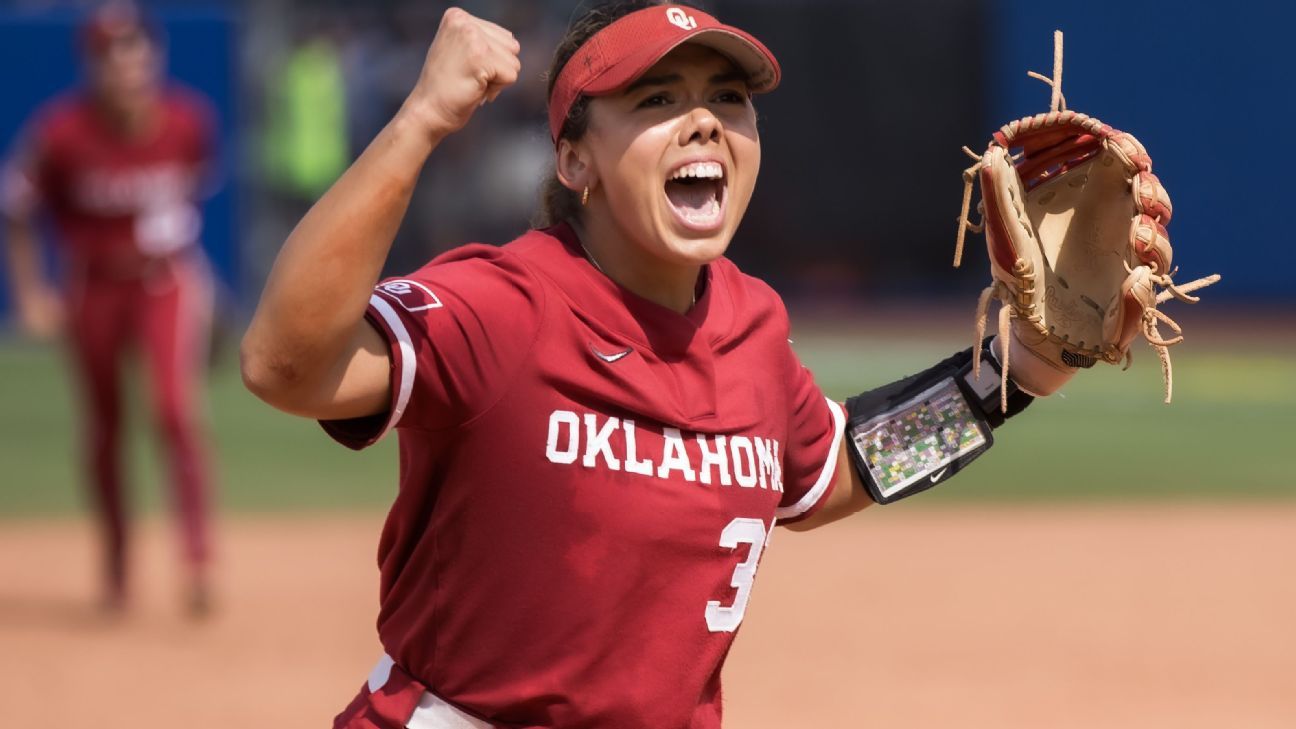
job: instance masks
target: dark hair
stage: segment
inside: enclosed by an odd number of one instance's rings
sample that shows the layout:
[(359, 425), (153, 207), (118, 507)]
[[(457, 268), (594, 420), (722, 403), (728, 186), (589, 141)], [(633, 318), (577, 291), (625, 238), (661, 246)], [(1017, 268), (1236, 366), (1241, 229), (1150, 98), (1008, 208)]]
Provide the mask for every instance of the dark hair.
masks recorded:
[[(547, 96), (551, 96), (557, 77), (576, 51), (594, 35), (617, 20), (635, 11), (654, 6), (668, 4), (670, 0), (619, 0), (594, 5), (572, 21), (566, 33), (557, 46), (547, 77)], [(539, 210), (533, 223), (538, 228), (547, 227), (561, 222), (579, 218), (582, 206), (579, 193), (564, 186), (558, 179), (555, 171), (546, 177), (541, 186)], [(588, 115), (589, 97), (582, 95), (573, 103), (563, 124), (560, 139), (576, 141), (582, 138), (588, 129)]]
[(123, 37), (139, 36), (157, 49), (165, 45), (165, 33), (158, 21), (132, 0), (108, 0), (97, 5), (80, 23), (77, 32), (80, 51), (86, 58), (96, 58), (102, 55), (113, 42)]

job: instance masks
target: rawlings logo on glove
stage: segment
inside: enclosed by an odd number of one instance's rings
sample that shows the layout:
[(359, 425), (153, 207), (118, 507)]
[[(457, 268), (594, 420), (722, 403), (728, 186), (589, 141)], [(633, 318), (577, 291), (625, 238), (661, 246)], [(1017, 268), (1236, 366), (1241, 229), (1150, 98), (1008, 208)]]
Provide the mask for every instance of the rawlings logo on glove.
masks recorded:
[[(995, 133), (983, 156), (963, 148), (976, 162), (963, 173), (965, 184), (954, 262), (959, 267), (966, 230), (984, 231), (994, 280), (981, 294), (976, 316), (976, 343), (983, 338), (990, 299), (1000, 299), (999, 336), (1004, 394), (1010, 365), (1015, 384), (1033, 395), (1050, 395), (1079, 369), (1101, 362), (1130, 364), (1130, 343), (1140, 334), (1159, 353), (1165, 384), (1165, 403), (1172, 399), (1172, 375), (1169, 347), (1183, 340), (1181, 327), (1156, 307), (1172, 298), (1193, 304), (1199, 300), (1190, 293), (1220, 280), (1217, 274), (1179, 285), (1172, 280), (1172, 250), (1166, 228), (1172, 213), (1170, 198), (1152, 171), (1152, 160), (1138, 140), (1093, 118), (1067, 109), (1061, 90), (1062, 34), (1056, 31), (1053, 78), (1029, 73), (1053, 87), (1051, 111), (1009, 123)], [(973, 225), (968, 219), (973, 183), (980, 179), (982, 224)], [(1174, 331), (1171, 337), (1161, 335), (1160, 323)]]

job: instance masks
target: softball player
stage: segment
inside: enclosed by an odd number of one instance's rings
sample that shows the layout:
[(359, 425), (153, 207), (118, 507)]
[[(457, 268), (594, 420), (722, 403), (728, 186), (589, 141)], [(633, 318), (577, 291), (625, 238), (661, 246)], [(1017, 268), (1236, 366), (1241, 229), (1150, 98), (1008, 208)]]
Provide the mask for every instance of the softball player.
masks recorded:
[[(300, 223), (282, 249), (242, 346), (244, 379), (253, 392), (280, 409), (321, 420), (328, 433), (348, 447), (364, 448), (394, 428), (400, 436), (401, 486), (380, 541), (381, 605), (377, 626), (386, 653), (334, 727), (718, 727), (721, 719), (720, 670), (747, 606), (760, 557), (776, 522), (811, 527), (937, 482), (968, 459), (990, 431), (971, 418), (965, 450), (911, 484), (865, 488), (867, 427), (848, 442), (846, 410), (825, 398), (789, 347), (787, 315), (777, 294), (723, 257), (753, 193), (761, 152), (751, 95), (771, 91), (781, 78), (776, 58), (755, 38), (689, 6), (637, 3), (597, 7), (576, 21), (558, 49), (550, 76), (549, 114), (556, 174), (543, 193), (549, 224), (500, 247), (470, 245), (441, 256), (410, 275), (374, 285), (420, 169), (434, 148), (519, 77), (518, 44), (508, 30), (453, 8), (446, 12), (416, 87), (394, 119)], [(892, 412), (902, 422), (917, 392), (925, 408), (964, 391), (955, 381), (971, 358), (970, 349), (920, 375), (851, 401), (849, 423)], [(1030, 398), (1013, 392), (1014, 413)]]
[[(213, 292), (207, 265), (200, 249), (197, 200), (213, 146), (212, 119), (206, 103), (193, 92), (162, 84), (159, 41), (153, 28), (129, 5), (115, 4), (100, 9), (81, 30), (89, 89), (64, 94), (35, 113), (5, 170), (2, 203), (7, 228), (9, 275), (21, 326), (29, 333), (46, 339), (65, 329), (85, 410), (83, 437), (86, 463), (104, 539), (105, 607), (116, 612), (127, 600), (127, 510), (121, 472), (121, 367), (128, 348), (137, 343), (148, 367), (154, 417), (168, 455), (174, 506), (179, 518), (188, 583), (187, 604), (197, 615), (209, 610), (207, 489), (209, 480), (196, 395), (205, 361)], [(65, 280), (61, 294), (42, 275), (35, 220), (42, 210), (50, 215), (59, 234)]]

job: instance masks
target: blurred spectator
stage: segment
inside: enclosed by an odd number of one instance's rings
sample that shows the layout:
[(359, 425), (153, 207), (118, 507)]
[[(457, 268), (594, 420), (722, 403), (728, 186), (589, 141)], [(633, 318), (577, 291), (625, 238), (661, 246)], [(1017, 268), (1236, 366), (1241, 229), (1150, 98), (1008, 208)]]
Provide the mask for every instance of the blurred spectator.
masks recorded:
[(322, 194), (347, 166), (351, 159), (347, 136), (347, 97), (340, 55), (333, 40), (326, 33), (313, 33), (288, 51), (285, 62), (272, 74), (264, 157), (268, 179), (273, 185), (288, 195), (312, 201)]

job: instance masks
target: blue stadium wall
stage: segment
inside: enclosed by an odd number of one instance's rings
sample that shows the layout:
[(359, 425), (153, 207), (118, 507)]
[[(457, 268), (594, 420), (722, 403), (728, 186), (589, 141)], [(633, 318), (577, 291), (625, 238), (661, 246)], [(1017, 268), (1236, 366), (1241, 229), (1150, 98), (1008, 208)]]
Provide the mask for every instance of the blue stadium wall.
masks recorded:
[[(168, 36), (168, 65), (171, 77), (208, 95), (218, 115), (220, 136), (220, 189), (205, 205), (203, 241), (220, 279), (228, 291), (239, 293), (239, 253), (237, 233), (235, 160), (237, 156), (236, 123), (236, 44), (234, 19), (225, 8), (204, 9), (172, 9), (157, 14)], [(0, 65), (6, 84), (0, 101), (0, 148), (7, 158), (13, 140), (32, 111), (48, 98), (81, 82), (81, 70), (76, 41), (76, 30), (81, 14), (70, 11), (42, 11), (0, 10)], [(4, 281), (0, 279), (0, 307), (7, 310), (10, 304)]]

